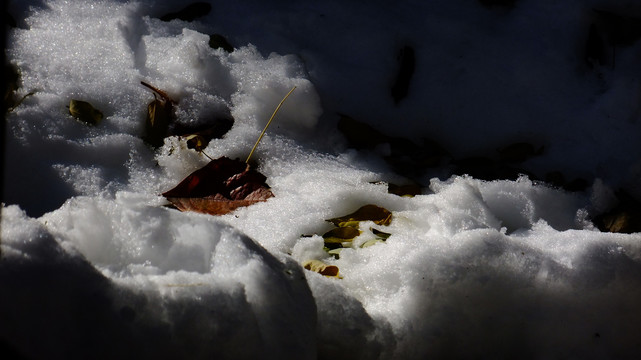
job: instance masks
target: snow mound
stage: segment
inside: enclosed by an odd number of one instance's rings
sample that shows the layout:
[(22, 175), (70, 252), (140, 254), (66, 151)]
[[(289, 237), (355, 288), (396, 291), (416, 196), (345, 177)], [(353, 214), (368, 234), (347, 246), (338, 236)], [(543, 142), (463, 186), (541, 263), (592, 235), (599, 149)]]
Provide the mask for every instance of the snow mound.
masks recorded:
[[(437, 1), (419, 6), (386, 2), (265, 2), (250, 0), (218, 4), (198, 21), (161, 21), (159, 17), (176, 9), (175, 1), (49, 1), (12, 3), (14, 7), (29, 6), (19, 28), (11, 29), (8, 57), (22, 72), (20, 95), (35, 91), (7, 116), (5, 204), (1, 205), (0, 314), (0, 350), (32, 358), (218, 358), (331, 359), (514, 358), (634, 358), (641, 349), (636, 329), (641, 321), (641, 234), (599, 233), (589, 218), (616, 205), (616, 188), (626, 185), (634, 196), (639, 194), (638, 97), (638, 46), (621, 50), (616, 71), (603, 66), (589, 71), (578, 54), (582, 26), (589, 23), (591, 9), (525, 0), (513, 8), (489, 8), (470, 1)], [(522, 175), (514, 180), (483, 181), (467, 175), (438, 179), (428, 175), (443, 169), (415, 169), (422, 193), (410, 198), (390, 194), (387, 183), (404, 184), (410, 180), (392, 172), (383, 157), (392, 153), (392, 144), (377, 143), (372, 152), (349, 149), (332, 122), (340, 110), (403, 142), (427, 136), (443, 142), (453, 159), (480, 154), (507, 141), (534, 140), (546, 150), (523, 163), (535, 173), (568, 169), (566, 176), (596, 179), (588, 191), (569, 193)], [(252, 164), (265, 175), (275, 197), (220, 217), (171, 210), (160, 195), (214, 157), (245, 158), (283, 95), (296, 86), (255, 153)], [(170, 136), (156, 150), (143, 141), (147, 105), (155, 98), (141, 80), (163, 90), (176, 102), (176, 124), (191, 127), (210, 125), (218, 117), (234, 117), (233, 127), (200, 152), (188, 148), (184, 138)], [(335, 257), (327, 253), (322, 235), (333, 227), (326, 219), (345, 215), (368, 203), (383, 207), (393, 213), (389, 226), (362, 221), (360, 234)], [(394, 104), (387, 85), (398, 64), (389, 55), (406, 46), (414, 48), (418, 66), (406, 97)], [(66, 107), (71, 99), (88, 101), (105, 115), (96, 127), (74, 120)], [(317, 259), (338, 267), (342, 278), (330, 278), (302, 269), (301, 262)], [(210, 34), (227, 29), (236, 47), (232, 53), (209, 46)], [(375, 231), (390, 235), (371, 246)]]

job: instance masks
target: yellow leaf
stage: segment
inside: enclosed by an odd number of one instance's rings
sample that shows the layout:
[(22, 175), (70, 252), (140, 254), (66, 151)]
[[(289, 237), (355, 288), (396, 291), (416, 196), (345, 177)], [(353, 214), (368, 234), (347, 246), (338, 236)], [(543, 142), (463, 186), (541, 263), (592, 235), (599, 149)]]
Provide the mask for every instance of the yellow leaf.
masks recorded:
[(383, 240), (387, 240), (391, 235), (392, 234), (388, 233), (372, 228), (369, 229), (372, 231), (372, 232), (378, 239)]
[(350, 214), (340, 217), (326, 220), (339, 227), (345, 227), (349, 226), (353, 227), (357, 227), (359, 222), (364, 221), (372, 221), (379, 225), (390, 225), (392, 218), (392, 213), (388, 210), (382, 207), (370, 204), (362, 207)]
[(344, 249), (342, 248), (337, 248), (333, 249), (327, 249), (327, 253), (332, 256), (336, 259), (338, 259), (340, 256), (340, 252)]
[(192, 135), (185, 136), (185, 139), (187, 144), (187, 148), (196, 150), (198, 152), (202, 152), (209, 142), (204, 139), (201, 135), (196, 134), (192, 134)]
[(89, 103), (84, 101), (72, 99), (69, 104), (69, 111), (72, 116), (81, 121), (90, 125), (98, 125), (103, 117), (102, 112), (96, 109)]
[(340, 278), (339, 271), (337, 266), (325, 264), (324, 262), (317, 260), (308, 260), (303, 263), (303, 267), (308, 270), (313, 271), (325, 276), (332, 277), (336, 277)]
[(360, 246), (362, 248), (366, 248), (375, 245), (379, 243), (384, 243), (384, 241), (382, 240), (377, 239), (373, 239), (367, 241)]

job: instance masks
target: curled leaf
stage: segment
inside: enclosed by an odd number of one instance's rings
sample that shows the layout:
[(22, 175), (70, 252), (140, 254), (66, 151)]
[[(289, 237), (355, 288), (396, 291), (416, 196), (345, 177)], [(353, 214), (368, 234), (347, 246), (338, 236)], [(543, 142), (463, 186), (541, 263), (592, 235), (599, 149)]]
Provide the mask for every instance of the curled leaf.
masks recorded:
[(325, 264), (324, 262), (317, 260), (308, 260), (303, 263), (303, 267), (308, 270), (319, 273), (319, 274), (330, 277), (339, 277), (339, 269), (337, 266)]
[(214, 196), (199, 198), (167, 198), (175, 207), (181, 211), (192, 211), (212, 215), (223, 215), (232, 212), (241, 207), (249, 206), (259, 202), (265, 201), (268, 198), (274, 196), (270, 193), (260, 194), (256, 194), (255, 199), (231, 200)]
[(155, 98), (148, 106), (148, 110), (146, 120), (146, 134), (144, 138), (146, 142), (154, 147), (159, 147), (163, 145), (164, 139), (168, 134), (168, 129), (172, 114), (171, 104)]
[(204, 167), (195, 171), (173, 188), (162, 194), (166, 198), (177, 208), (182, 211), (192, 211), (215, 215), (221, 215), (226, 214), (238, 208), (264, 201), (273, 196), (273, 194), (265, 182), (266, 177), (239, 160), (233, 160), (226, 157), (222, 157), (211, 161)]
[(391, 235), (392, 234), (388, 233), (372, 228), (369, 229), (372, 231), (372, 232), (378, 239), (383, 240), (387, 240)]
[(141, 81), (141, 84), (154, 91), (154, 100), (147, 106), (146, 129), (146, 133), (144, 139), (146, 142), (154, 147), (158, 147), (162, 146), (164, 142), (164, 138), (168, 136), (169, 125), (173, 117), (173, 105), (177, 103), (169, 97), (167, 93), (148, 84)]
[(329, 249), (326, 249), (327, 253), (332, 256), (336, 259), (338, 259), (340, 255), (340, 253), (343, 249), (344, 248), (339, 248), (331, 249), (327, 248)]
[(103, 117), (102, 112), (96, 109), (89, 103), (85, 101), (78, 100), (72, 99), (69, 104), (69, 113), (75, 118), (81, 121), (90, 125), (98, 125), (101, 121)]
[(366, 248), (377, 244), (385, 242), (382, 240), (376, 239), (372, 239), (367, 241), (360, 246), (362, 248)]
[(174, 129), (174, 133), (184, 138), (187, 144), (187, 148), (196, 150), (196, 151), (201, 152), (206, 148), (211, 140), (217, 138), (221, 138), (232, 128), (234, 121), (232, 117), (217, 117), (213, 119), (213, 125), (203, 129), (193, 129), (189, 130), (185, 128), (180, 128)]
[(370, 204), (362, 207), (350, 214), (340, 217), (326, 220), (339, 227), (343, 227), (350, 226), (357, 227), (359, 222), (364, 221), (372, 221), (379, 225), (390, 225), (392, 218), (392, 213), (388, 210), (382, 207), (376, 205)]
[(209, 142), (209, 141), (202, 136), (198, 134), (193, 134), (185, 137), (184, 137), (186, 141), (187, 145), (187, 148), (196, 150), (197, 152), (201, 152), (205, 149)]

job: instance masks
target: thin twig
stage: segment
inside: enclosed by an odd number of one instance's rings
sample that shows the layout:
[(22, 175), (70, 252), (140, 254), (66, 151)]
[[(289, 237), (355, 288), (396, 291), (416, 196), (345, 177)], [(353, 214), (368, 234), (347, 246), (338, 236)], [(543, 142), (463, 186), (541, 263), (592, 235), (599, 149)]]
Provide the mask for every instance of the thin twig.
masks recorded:
[(294, 86), (281, 101), (271, 116), (265, 127), (261, 133), (258, 139), (247, 158), (246, 163), (249, 163), (249, 161), (251, 157), (258, 145), (272, 121), (276, 114), (279, 110), (282, 105), (285, 101), (296, 88), (296, 86)]

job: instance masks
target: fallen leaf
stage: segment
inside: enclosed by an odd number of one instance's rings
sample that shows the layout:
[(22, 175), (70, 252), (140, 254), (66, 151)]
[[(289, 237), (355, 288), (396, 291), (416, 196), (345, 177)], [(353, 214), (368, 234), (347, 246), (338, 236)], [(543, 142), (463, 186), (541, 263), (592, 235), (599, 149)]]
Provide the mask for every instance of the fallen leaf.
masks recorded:
[(168, 136), (169, 125), (173, 118), (173, 107), (176, 103), (167, 93), (148, 84), (141, 81), (141, 84), (154, 91), (154, 100), (148, 104), (146, 122), (146, 132), (144, 139), (146, 142), (154, 147), (161, 147), (164, 143), (164, 138)]
[(372, 232), (378, 239), (383, 240), (387, 240), (391, 235), (392, 234), (388, 233), (372, 228), (369, 229), (372, 231)]
[(325, 246), (330, 249), (334, 249), (342, 246), (343, 243), (347, 242), (351, 242), (353, 239), (361, 234), (361, 231), (354, 227), (346, 226), (348, 227), (341, 227), (335, 228), (327, 232), (323, 235)]
[(332, 256), (336, 259), (339, 259), (340, 256), (340, 252), (344, 249), (341, 247), (333, 249), (331, 249), (327, 248), (326, 250), (328, 254)]
[(173, 133), (180, 136), (186, 140), (187, 148), (196, 150), (196, 151), (201, 152), (206, 148), (211, 140), (217, 138), (222, 138), (232, 127), (235, 121), (230, 117), (216, 117), (213, 122), (213, 126), (201, 129), (192, 129), (191, 131), (185, 128), (180, 128), (174, 129)]
[(303, 263), (303, 267), (308, 270), (319, 273), (319, 274), (330, 277), (339, 277), (339, 269), (337, 266), (325, 264), (324, 262), (317, 260), (308, 260)]
[(196, 150), (198, 152), (202, 152), (206, 147), (208, 145), (209, 141), (201, 135), (197, 134), (190, 134), (192, 135), (185, 136), (184, 139), (185, 139), (187, 144), (187, 148)]
[(89, 103), (85, 101), (78, 100), (72, 99), (69, 104), (69, 113), (75, 118), (87, 124), (92, 125), (98, 125), (101, 121), (103, 117), (102, 112), (96, 109)]
[(375, 245), (379, 243), (384, 243), (384, 241), (382, 240), (376, 239), (372, 239), (367, 241), (360, 246), (362, 248), (366, 248)]
[(326, 220), (339, 227), (344, 227), (348, 226), (357, 227), (359, 222), (364, 221), (372, 221), (378, 225), (389, 225), (392, 219), (392, 213), (388, 210), (382, 207), (376, 205), (370, 204), (362, 207), (350, 214), (340, 217), (330, 219)]
[(193, 172), (172, 189), (162, 194), (166, 198), (177, 208), (182, 211), (192, 211), (214, 215), (221, 215), (226, 214), (238, 208), (264, 201), (273, 196), (273, 194), (265, 182), (267, 178), (255, 170), (249, 168), (247, 164), (237, 159), (233, 160), (226, 157), (222, 157), (211, 161), (202, 168)]
[(616, 193), (618, 204), (607, 212), (594, 217), (593, 222), (601, 231), (619, 233), (628, 233), (628, 234), (641, 232), (641, 202), (624, 190), (618, 190)]
[(144, 139), (146, 142), (155, 147), (163, 146), (164, 140), (168, 133), (169, 124), (171, 117), (171, 105), (155, 98), (148, 106), (148, 111), (146, 121), (146, 133)]
[(339, 227), (331, 230), (325, 233), (322, 237), (326, 240), (334, 238), (344, 241), (347, 239), (352, 239), (359, 235), (360, 235), (361, 231), (353, 227)]

